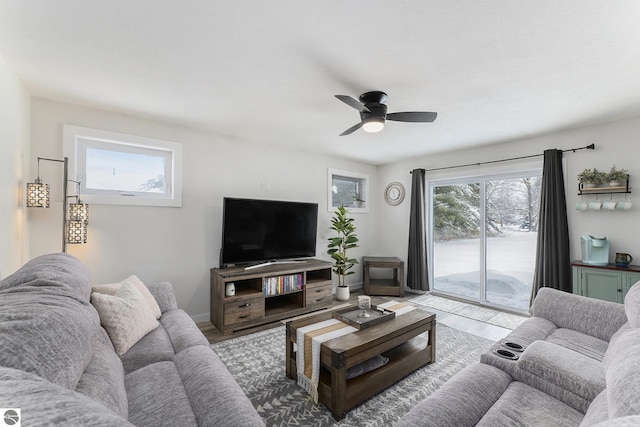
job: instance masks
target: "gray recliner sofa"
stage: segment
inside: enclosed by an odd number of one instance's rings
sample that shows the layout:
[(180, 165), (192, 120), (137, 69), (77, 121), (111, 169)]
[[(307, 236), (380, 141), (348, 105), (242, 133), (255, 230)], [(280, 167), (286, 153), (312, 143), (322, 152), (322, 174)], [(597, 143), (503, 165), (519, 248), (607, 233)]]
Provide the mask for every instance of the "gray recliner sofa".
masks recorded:
[(617, 426), (640, 425), (640, 282), (632, 287), (626, 296), (624, 305), (594, 299), (545, 288), (540, 290), (531, 309), (532, 316), (502, 340), (495, 343), (491, 350), (481, 356), (481, 361), (468, 366), (453, 377), (438, 390), (411, 410), (396, 423), (396, 427), (419, 426), (494, 426), (498, 425), (519, 426)]
[(264, 426), (262, 419), (190, 317), (177, 307), (171, 283), (166, 282), (147, 286), (161, 309), (159, 324), (119, 358), (106, 331), (101, 325), (98, 313), (90, 302), (91, 290), (88, 270), (79, 260), (68, 254), (50, 254), (33, 259), (16, 272), (0, 281), (0, 403), (4, 408), (19, 408), (22, 426), (47, 425), (119, 426), (124, 425), (151, 426), (171, 425), (190, 426)]

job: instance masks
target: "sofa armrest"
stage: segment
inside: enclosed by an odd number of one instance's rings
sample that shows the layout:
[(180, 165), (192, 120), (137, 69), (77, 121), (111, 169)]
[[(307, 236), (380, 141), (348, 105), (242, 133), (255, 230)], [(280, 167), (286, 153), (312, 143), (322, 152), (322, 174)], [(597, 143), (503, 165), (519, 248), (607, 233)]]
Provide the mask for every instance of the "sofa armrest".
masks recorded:
[(504, 392), (513, 381), (511, 376), (497, 368), (481, 363), (474, 363), (462, 369), (438, 389), (424, 400), (415, 406), (396, 423), (393, 427), (474, 427), (486, 413), (500, 398)]
[(560, 328), (568, 328), (606, 341), (610, 340), (612, 336), (627, 320), (623, 304), (615, 303), (577, 295), (550, 288), (541, 288), (538, 293), (531, 308), (531, 315), (535, 317), (541, 317), (550, 321)]
[(172, 284), (169, 282), (159, 282), (157, 283), (146, 285), (158, 304), (162, 313), (163, 313), (171, 309), (177, 309), (177, 304)]

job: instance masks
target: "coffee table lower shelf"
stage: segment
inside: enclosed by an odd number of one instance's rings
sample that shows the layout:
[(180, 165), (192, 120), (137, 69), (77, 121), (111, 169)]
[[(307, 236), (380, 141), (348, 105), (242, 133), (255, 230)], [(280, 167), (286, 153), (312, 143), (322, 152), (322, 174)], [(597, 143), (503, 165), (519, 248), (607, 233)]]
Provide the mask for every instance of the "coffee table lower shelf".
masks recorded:
[(320, 383), (318, 388), (319, 396), (319, 401), (330, 409), (334, 418), (339, 419), (343, 418), (346, 412), (394, 384), (424, 365), (431, 363), (430, 358), (432, 348), (424, 337), (416, 337), (392, 350), (381, 354), (389, 358), (389, 363), (375, 370), (346, 381), (346, 389), (344, 395), (344, 413), (337, 413), (333, 411), (331, 373), (325, 366), (321, 367)]
[[(320, 379), (318, 390), (319, 401), (329, 409), (336, 420), (344, 418), (346, 412), (387, 388), (424, 365), (435, 362), (436, 348), (436, 327), (435, 314), (415, 310), (397, 318), (365, 330), (327, 341), (321, 345), (321, 356)], [(297, 380), (296, 354), (294, 348), (296, 329), (321, 320), (325, 320), (330, 316), (324, 315), (316, 315), (311, 318), (287, 323), (286, 363), (286, 374), (288, 378)], [(379, 354), (390, 358), (387, 364), (379, 368), (351, 379), (346, 379), (346, 373), (349, 368)]]

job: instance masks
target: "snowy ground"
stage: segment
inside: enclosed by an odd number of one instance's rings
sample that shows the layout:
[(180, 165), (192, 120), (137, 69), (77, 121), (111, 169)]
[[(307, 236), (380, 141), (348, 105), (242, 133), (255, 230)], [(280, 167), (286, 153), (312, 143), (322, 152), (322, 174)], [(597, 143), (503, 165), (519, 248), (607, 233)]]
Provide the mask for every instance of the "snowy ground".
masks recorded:
[[(501, 237), (492, 237), (487, 240), (487, 278), (486, 301), (524, 311), (528, 311), (535, 261), (536, 233), (510, 230)], [(439, 242), (434, 244), (434, 289), (457, 294), (475, 300), (480, 299), (480, 275), (479, 271), (480, 247), (479, 239), (459, 239), (446, 242)]]

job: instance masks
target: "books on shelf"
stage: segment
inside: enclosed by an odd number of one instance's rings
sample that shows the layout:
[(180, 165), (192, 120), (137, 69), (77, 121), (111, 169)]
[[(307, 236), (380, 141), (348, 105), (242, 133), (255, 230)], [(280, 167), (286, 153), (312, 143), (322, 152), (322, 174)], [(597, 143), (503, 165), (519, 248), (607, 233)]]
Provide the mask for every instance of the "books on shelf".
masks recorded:
[(269, 277), (264, 278), (263, 288), (265, 296), (270, 296), (301, 290), (303, 289), (303, 274), (297, 274)]

